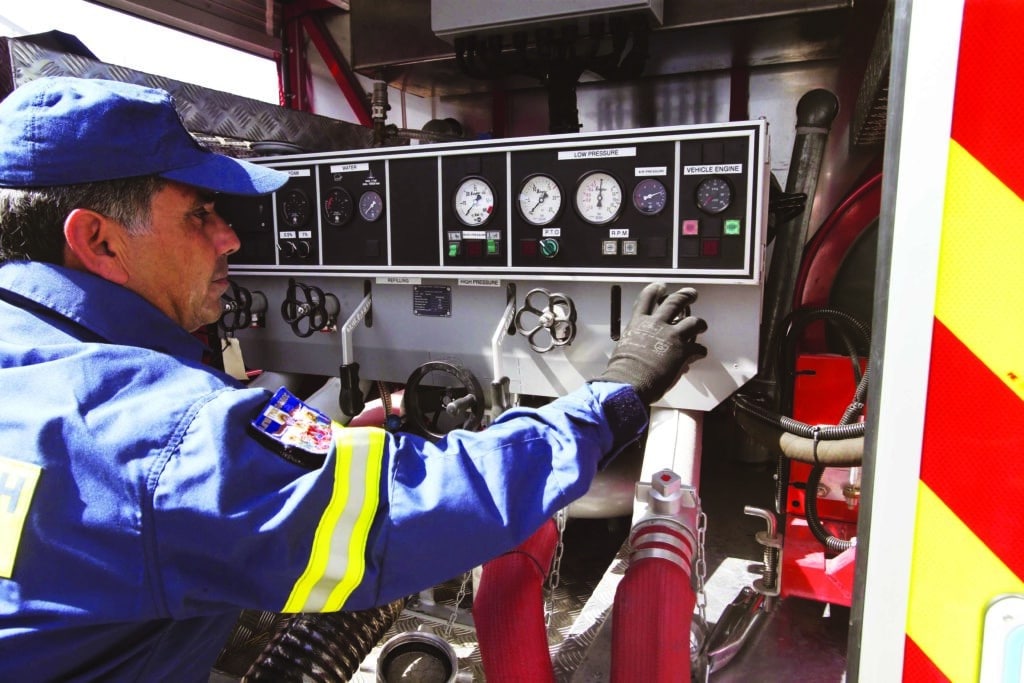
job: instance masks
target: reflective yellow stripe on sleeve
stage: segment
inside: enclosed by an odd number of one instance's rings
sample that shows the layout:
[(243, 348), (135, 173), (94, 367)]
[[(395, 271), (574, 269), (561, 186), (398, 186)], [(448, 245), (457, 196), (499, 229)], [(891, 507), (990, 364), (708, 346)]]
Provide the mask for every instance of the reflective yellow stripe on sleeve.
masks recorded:
[(317, 526), (307, 567), (292, 589), (283, 612), (321, 612), (341, 609), (348, 597), (361, 581), (364, 575), (366, 543), (379, 501), (379, 492), (385, 432), (378, 428), (346, 428), (335, 422), (332, 426), (335, 450), (334, 486), (330, 500)]

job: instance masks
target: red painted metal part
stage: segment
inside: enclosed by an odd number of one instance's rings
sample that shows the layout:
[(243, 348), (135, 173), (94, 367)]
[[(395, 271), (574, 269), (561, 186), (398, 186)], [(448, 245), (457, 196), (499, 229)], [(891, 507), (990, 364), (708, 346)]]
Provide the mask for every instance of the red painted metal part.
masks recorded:
[(312, 112), (310, 93), (311, 83), (309, 66), (303, 45), (303, 33), (300, 19), (289, 14), (284, 21), (282, 36), (282, 54), (280, 59), (279, 74), (281, 85), (281, 105), (294, 110), (306, 112)]
[(337, 12), (338, 8), (324, 0), (297, 0), (284, 5), (282, 41), (282, 53), (279, 59), (279, 72), (282, 106), (306, 112), (313, 112), (312, 99), (312, 77), (305, 46), (307, 36), (323, 59), (348, 104), (361, 124), (372, 126), (369, 101), (358, 80), (345, 59), (341, 50), (327, 29), (322, 17), (324, 11)]
[[(856, 188), (826, 220), (805, 247), (794, 290), (794, 310), (810, 307), (822, 307), (828, 305), (830, 292), (836, 275), (848, 252), (862, 232), (876, 220), (880, 214), (882, 175), (878, 173)], [(809, 326), (805, 332), (801, 347), (804, 352), (821, 352), (826, 350), (824, 324), (817, 323)]]
[[(824, 548), (811, 532), (806, 519), (806, 483), (811, 470), (811, 465), (793, 461), (790, 465), (786, 499), (786, 515), (781, 573), (781, 595), (801, 597), (828, 603), (851, 606), (855, 547), (834, 557), (827, 556)], [(797, 357), (793, 413), (793, 418), (806, 424), (836, 424), (854, 395), (856, 384), (849, 358), (843, 355), (806, 354)], [(817, 507), (819, 520), (828, 532), (837, 538), (848, 539), (856, 537), (858, 508), (850, 508), (843, 499), (819, 497)], [(841, 469), (846, 472), (849, 468), (831, 468), (830, 473)]]
[(302, 17), (301, 22), (312, 43), (317, 49), (350, 107), (361, 125), (372, 126), (372, 121), (369, 102), (354, 73), (349, 66), (336, 42), (328, 32), (321, 18), (313, 14), (307, 14)]
[[(823, 546), (811, 533), (806, 520), (806, 484), (811, 465), (791, 461), (785, 503), (784, 541), (780, 574), (782, 595), (801, 597), (834, 604), (851, 605), (855, 547), (835, 557), (827, 557)], [(814, 235), (805, 248), (794, 291), (794, 309), (828, 307), (835, 277), (848, 253), (864, 230), (878, 219), (880, 213), (882, 173), (872, 173), (868, 179), (851, 192)], [(793, 388), (793, 418), (806, 424), (836, 425), (854, 395), (855, 381), (849, 357), (826, 354), (825, 328), (823, 323), (813, 323), (803, 331)], [(818, 497), (818, 519), (828, 532), (837, 538), (848, 539), (856, 537), (858, 508), (850, 508), (844, 500)]]

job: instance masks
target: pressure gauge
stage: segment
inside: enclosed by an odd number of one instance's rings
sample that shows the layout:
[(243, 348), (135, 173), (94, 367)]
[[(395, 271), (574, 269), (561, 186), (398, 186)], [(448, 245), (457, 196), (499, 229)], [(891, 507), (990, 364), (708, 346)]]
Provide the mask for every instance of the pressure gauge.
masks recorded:
[(333, 187), (328, 190), (324, 196), (323, 205), (325, 219), (328, 224), (334, 226), (342, 226), (349, 222), (353, 216), (354, 204), (351, 194), (345, 189), (341, 187)]
[(695, 196), (697, 207), (706, 213), (714, 215), (723, 212), (732, 204), (732, 187), (727, 179), (716, 176), (711, 176), (700, 181), (696, 189)]
[(532, 225), (539, 226), (548, 225), (558, 217), (562, 208), (562, 197), (561, 190), (557, 182), (550, 176), (543, 174), (536, 174), (526, 178), (522, 184), (519, 193), (517, 203), (519, 213), (526, 222)]
[(662, 182), (654, 178), (644, 178), (635, 186), (632, 197), (634, 207), (643, 215), (655, 215), (664, 210), (667, 203), (667, 189)]
[(358, 204), (358, 209), (361, 217), (368, 222), (373, 222), (379, 219), (383, 212), (384, 205), (382, 196), (376, 190), (368, 190), (361, 195)]
[(494, 209), (495, 197), (493, 189), (489, 183), (481, 177), (469, 176), (459, 183), (454, 196), (454, 209), (459, 220), (467, 226), (479, 226), (484, 224), (490, 219)]
[(600, 225), (609, 223), (616, 219), (622, 210), (622, 190), (619, 181), (609, 173), (601, 171), (592, 171), (583, 176), (577, 186), (575, 196), (575, 207), (581, 218), (587, 222), (596, 225)]
[(302, 190), (294, 189), (285, 190), (281, 199), (281, 210), (283, 222), (290, 227), (300, 227), (306, 225), (310, 217), (310, 204), (306, 195)]

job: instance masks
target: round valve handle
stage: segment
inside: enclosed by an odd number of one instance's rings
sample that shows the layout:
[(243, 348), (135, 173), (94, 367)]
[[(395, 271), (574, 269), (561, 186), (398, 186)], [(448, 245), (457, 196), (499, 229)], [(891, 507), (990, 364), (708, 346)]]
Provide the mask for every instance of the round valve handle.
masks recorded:
[[(538, 353), (546, 353), (555, 347), (571, 344), (577, 333), (577, 317), (574, 302), (568, 297), (559, 293), (553, 293), (543, 288), (536, 288), (527, 293), (523, 307), (516, 313), (515, 322), (517, 331), (525, 336), (531, 348)], [(524, 321), (528, 314), (537, 318), (536, 326), (526, 328)], [(547, 334), (549, 341), (543, 345), (535, 339), (542, 331)], [(535, 298), (540, 300), (538, 304), (533, 303)]]
[(311, 336), (314, 332), (323, 330), (334, 325), (340, 310), (340, 301), (332, 294), (326, 294), (318, 287), (298, 282), (290, 278), (286, 296), (281, 306), (282, 317), (291, 327), (294, 333), (301, 338)]
[(220, 328), (228, 333), (232, 333), (248, 325), (253, 301), (252, 295), (247, 288), (242, 287), (232, 280), (229, 280), (230, 296), (227, 291), (221, 296), (222, 306), (222, 314), (218, 321)]
[(256, 290), (250, 291), (233, 281), (229, 280), (231, 292), (222, 295), (222, 314), (218, 321), (219, 327), (226, 333), (230, 335), (238, 330), (252, 325), (257, 317), (265, 313), (267, 309), (267, 300), (263, 292)]

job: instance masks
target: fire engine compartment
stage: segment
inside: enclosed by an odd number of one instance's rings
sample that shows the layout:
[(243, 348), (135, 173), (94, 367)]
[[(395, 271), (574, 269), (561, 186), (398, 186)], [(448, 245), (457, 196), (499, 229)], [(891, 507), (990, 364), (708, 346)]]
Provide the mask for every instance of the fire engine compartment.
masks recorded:
[[(768, 612), (749, 607), (752, 587), (763, 578), (762, 519), (744, 508), (777, 509), (775, 461), (737, 427), (730, 399), (765, 368), (766, 327), (778, 326), (791, 305), (828, 304), (861, 290), (870, 266), (824, 249), (814, 263), (829, 275), (806, 278), (808, 288), (836, 278), (824, 301), (811, 302), (788, 290), (780, 318), (770, 273), (800, 266), (803, 250), (774, 239), (786, 227), (810, 235), (838, 215), (879, 160), (878, 104), (884, 97), (885, 56), (872, 49), (888, 29), (882, 3), (820, 2), (640, 3), (652, 22), (643, 69), (625, 74), (585, 68), (554, 83), (514, 71), (467, 75), (460, 54), (470, 36), (481, 40), (502, 30), (467, 27), (439, 37), (430, 30), (429, 3), (391, 0), (322, 8), (314, 3), (268, 3), (283, 39), (306, 57), (281, 60), (285, 94), (313, 81), (306, 108), (265, 106), (159, 78), (182, 102), (184, 122), (201, 139), (291, 174), (287, 186), (258, 200), (221, 197), (217, 206), (239, 235), (243, 247), (231, 259), (232, 286), (217, 333), (226, 358), (234, 354), (271, 389), (286, 383), (337, 419), (381, 423), (414, 393), (421, 399), (409, 429), (479, 428), (510, 405), (544, 403), (600, 373), (643, 285), (656, 280), (700, 291), (693, 311), (710, 325), (701, 340), (710, 351), (652, 411), (652, 429), (644, 444), (600, 476), (590, 494), (567, 511), (559, 587), (549, 591), (551, 657), (558, 680), (609, 680), (612, 602), (628, 563), (629, 529), (648, 509), (635, 490), (666, 467), (692, 488), (707, 519), (705, 550), (707, 626), (734, 629), (716, 634), (731, 660), (709, 674), (710, 680), (842, 680), (845, 663), (849, 607), (822, 597), (785, 596)], [(445, 634), (458, 656), (459, 680), (483, 680), (470, 612), (474, 583), (460, 600), (462, 576), (412, 599), (352, 680), (372, 680), (383, 643), (399, 633), (432, 632)], [(4, 56), (15, 84), (52, 71), (150, 82), (150, 76), (67, 53), (39, 41), (8, 40)], [(338, 80), (320, 42), (340, 44), (351, 82), (372, 83), (376, 98), (347, 95), (364, 127), (309, 113), (327, 105)], [(837, 491), (847, 474), (827, 470), (824, 514), (831, 530), (851, 517)], [(806, 92), (833, 92), (838, 106), (833, 119), (807, 121), (797, 109)], [(568, 89), (582, 131), (553, 132), (552, 101)], [(620, 208), (604, 214), (605, 182), (618, 185)], [(808, 196), (797, 218), (780, 208), (802, 191)], [(561, 206), (541, 219), (530, 214), (558, 193)], [(584, 10), (579, 18), (613, 21), (606, 12)], [(147, 3), (120, 2), (122, 9), (136, 11)], [(478, 44), (478, 60), (496, 63)], [(820, 344), (813, 352), (843, 358)], [(438, 135), (436, 123), (459, 123)], [(211, 680), (238, 680), (221, 670)], [(814, 177), (798, 181), (809, 163)], [(800, 147), (810, 135), (817, 148)]]

